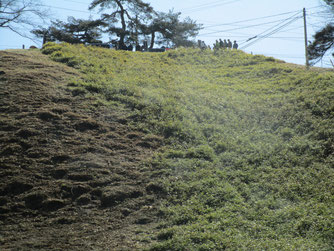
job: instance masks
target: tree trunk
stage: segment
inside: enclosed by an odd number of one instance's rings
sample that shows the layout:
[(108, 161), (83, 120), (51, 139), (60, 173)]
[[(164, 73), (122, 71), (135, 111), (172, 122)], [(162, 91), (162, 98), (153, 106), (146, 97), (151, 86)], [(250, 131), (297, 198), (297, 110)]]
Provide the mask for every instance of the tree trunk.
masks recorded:
[(45, 32), (43, 35), (43, 40), (42, 44), (44, 45), (47, 41), (47, 35)]
[(138, 15), (136, 15), (136, 20), (135, 18), (136, 23), (135, 30), (135, 38), (136, 48), (139, 44), (138, 35)]
[(125, 11), (123, 6), (119, 0), (116, 0), (116, 2), (120, 9), (120, 14), (121, 20), (122, 30), (120, 34), (120, 39), (119, 44), (120, 48), (125, 48), (125, 43), (124, 43), (126, 32), (126, 28), (125, 15)]
[(155, 32), (154, 30), (151, 34), (151, 40), (150, 47), (148, 48), (152, 49), (154, 45), (155, 39)]

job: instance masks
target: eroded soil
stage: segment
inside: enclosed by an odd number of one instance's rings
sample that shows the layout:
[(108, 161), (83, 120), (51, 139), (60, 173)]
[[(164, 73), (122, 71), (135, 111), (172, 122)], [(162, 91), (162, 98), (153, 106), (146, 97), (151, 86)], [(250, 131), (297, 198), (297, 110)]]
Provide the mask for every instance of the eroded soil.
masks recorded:
[(159, 217), (158, 202), (164, 191), (154, 180), (157, 175), (146, 161), (162, 144), (162, 138), (131, 129), (128, 125), (129, 121), (123, 108), (99, 106), (95, 98), (86, 98), (68, 89), (67, 84), (71, 78), (80, 76), (74, 69), (53, 62), (38, 51), (0, 51), (0, 227), (0, 250), (139, 250), (145, 247), (152, 241), (150, 234), (155, 231)]

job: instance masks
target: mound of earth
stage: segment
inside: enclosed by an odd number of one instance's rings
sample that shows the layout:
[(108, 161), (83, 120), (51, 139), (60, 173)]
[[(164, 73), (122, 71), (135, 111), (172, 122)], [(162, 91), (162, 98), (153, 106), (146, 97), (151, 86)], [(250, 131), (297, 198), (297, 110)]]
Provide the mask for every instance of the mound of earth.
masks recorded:
[(0, 226), (0, 250), (135, 250), (145, 248), (151, 241), (150, 234), (154, 232), (159, 218), (158, 202), (163, 193), (161, 187), (153, 182), (152, 168), (145, 161), (162, 145), (162, 138), (131, 129), (128, 125), (130, 121), (122, 109), (99, 106), (94, 98), (87, 98), (69, 90), (67, 86), (69, 79), (80, 76), (74, 69), (53, 62), (38, 51), (17, 51), (0, 51)]

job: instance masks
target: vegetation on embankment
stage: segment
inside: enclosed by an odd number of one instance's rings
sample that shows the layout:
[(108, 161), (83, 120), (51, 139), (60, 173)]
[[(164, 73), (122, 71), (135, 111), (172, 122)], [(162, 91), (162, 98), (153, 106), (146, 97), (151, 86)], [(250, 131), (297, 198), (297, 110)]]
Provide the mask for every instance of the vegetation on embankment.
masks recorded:
[(116, 51), (91, 47), (51, 44), (47, 44), (42, 51), (56, 61), (63, 62), (78, 69), (83, 73), (82, 79), (72, 82), (71, 86), (78, 94), (93, 93), (100, 97), (101, 101), (113, 105), (126, 105), (132, 109), (133, 125), (144, 131), (163, 134), (170, 145), (152, 160), (156, 169), (165, 174), (162, 178), (168, 196), (163, 205), (164, 219), (156, 242), (151, 250), (220, 250), (227, 249), (264, 250), (331, 250), (334, 245), (334, 168), (334, 73), (328, 70), (318, 69), (309, 70), (267, 57), (248, 55), (241, 51), (179, 49), (162, 53), (148, 53)]

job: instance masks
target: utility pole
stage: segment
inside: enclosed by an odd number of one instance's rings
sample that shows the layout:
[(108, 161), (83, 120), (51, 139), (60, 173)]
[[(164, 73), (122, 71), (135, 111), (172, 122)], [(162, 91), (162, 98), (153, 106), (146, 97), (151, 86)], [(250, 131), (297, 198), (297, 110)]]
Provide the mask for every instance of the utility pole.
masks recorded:
[(308, 49), (308, 44), (307, 33), (306, 18), (306, 12), (305, 8), (303, 8), (303, 12), (304, 24), (304, 30), (305, 46), (305, 53), (306, 63), (306, 67), (309, 68), (309, 64)]

